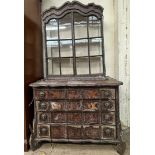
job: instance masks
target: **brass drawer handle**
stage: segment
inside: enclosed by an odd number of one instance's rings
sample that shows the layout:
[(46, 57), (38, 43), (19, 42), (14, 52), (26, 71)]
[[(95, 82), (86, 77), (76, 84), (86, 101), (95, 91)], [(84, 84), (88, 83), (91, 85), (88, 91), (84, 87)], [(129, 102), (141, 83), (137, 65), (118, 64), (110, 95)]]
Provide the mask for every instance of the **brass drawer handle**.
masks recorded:
[(48, 129), (46, 127), (42, 127), (40, 130), (40, 134), (45, 135), (48, 133)]
[(113, 106), (112, 102), (108, 101), (104, 102), (104, 108), (109, 109), (111, 109)]
[(109, 90), (101, 90), (102, 94), (102, 96), (108, 98), (112, 96), (112, 92)]
[(40, 108), (44, 110), (47, 108), (47, 104), (45, 102), (41, 102), (43, 103), (40, 103)]
[(104, 129), (104, 132), (105, 136), (110, 137), (114, 136), (113, 135), (113, 130), (112, 129), (107, 127), (107, 128)]
[(40, 117), (40, 118), (42, 121), (46, 121), (47, 119), (47, 114), (43, 113), (45, 114), (41, 114)]
[(113, 118), (109, 115), (111, 114), (105, 114), (104, 116), (104, 120), (109, 121)]
[(111, 129), (107, 128), (105, 131), (106, 134), (109, 135), (111, 134)]
[(46, 95), (44, 91), (40, 91), (39, 94), (41, 98), (42, 96), (42, 98), (46, 96), (44, 95)]

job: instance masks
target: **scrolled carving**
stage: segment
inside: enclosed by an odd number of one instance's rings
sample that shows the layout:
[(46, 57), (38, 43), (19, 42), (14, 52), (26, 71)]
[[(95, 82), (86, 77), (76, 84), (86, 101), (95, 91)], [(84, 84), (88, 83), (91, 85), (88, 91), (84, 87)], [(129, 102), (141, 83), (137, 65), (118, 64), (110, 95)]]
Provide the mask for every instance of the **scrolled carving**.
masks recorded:
[(90, 3), (87, 5), (85, 5), (77, 1), (68, 2), (70, 1), (66, 2), (65, 4), (58, 8), (54, 7), (52, 7), (44, 11), (42, 15), (43, 22), (47, 23), (51, 18), (61, 18), (67, 14), (73, 11), (76, 12), (80, 13), (81, 15), (85, 15), (89, 16), (90, 15), (94, 15), (98, 17), (99, 18), (101, 18), (102, 17), (103, 9), (100, 5), (95, 5), (94, 3)]
[(126, 147), (126, 143), (124, 142), (119, 142), (116, 146), (115, 148), (120, 155), (123, 155), (125, 151)]
[(41, 143), (39, 141), (35, 140), (35, 138), (34, 134), (31, 134), (29, 141), (30, 147), (32, 151), (34, 151), (40, 147), (41, 145)]

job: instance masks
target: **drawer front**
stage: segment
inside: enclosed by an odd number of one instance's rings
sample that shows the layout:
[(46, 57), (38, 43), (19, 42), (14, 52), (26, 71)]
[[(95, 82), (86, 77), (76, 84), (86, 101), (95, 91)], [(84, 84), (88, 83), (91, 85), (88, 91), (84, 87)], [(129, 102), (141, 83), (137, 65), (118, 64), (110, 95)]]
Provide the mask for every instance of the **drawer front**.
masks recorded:
[(48, 96), (49, 99), (65, 99), (66, 97), (65, 93), (65, 89), (49, 89)]
[(82, 130), (81, 126), (68, 126), (67, 129), (68, 139), (81, 139), (82, 137)]
[(44, 113), (46, 112), (39, 112), (38, 111), (37, 116), (38, 123), (50, 123), (51, 121), (51, 113), (46, 113), (48, 112)]
[(53, 139), (66, 139), (67, 137), (67, 131), (66, 126), (64, 126), (58, 125), (60, 126), (56, 125), (52, 125), (54, 126), (51, 126), (51, 135)]
[(38, 125), (37, 128), (37, 137), (40, 138), (50, 138), (50, 125)]
[(102, 106), (101, 106), (103, 111), (115, 111), (115, 100), (108, 100), (106, 101), (102, 101)]
[(95, 101), (91, 100), (92, 101), (88, 100), (84, 100), (86, 101), (83, 101), (83, 111), (96, 111), (100, 110), (100, 105), (99, 101)]
[(79, 89), (71, 89), (69, 90), (68, 88), (66, 95), (67, 93), (67, 97), (65, 98), (70, 99), (81, 99), (82, 98), (81, 94), (81, 90)]
[(48, 97), (48, 91), (43, 89), (38, 89), (34, 91), (34, 96), (36, 100), (47, 99)]
[(102, 123), (106, 124), (110, 124), (115, 125), (115, 112), (109, 112), (107, 113), (102, 113)]
[(68, 123), (79, 124), (83, 123), (82, 122), (82, 117), (81, 113), (68, 113), (68, 115), (67, 119)]
[(82, 104), (80, 100), (76, 100), (78, 101), (71, 101), (67, 102), (67, 110), (71, 111), (74, 110), (72, 111), (77, 110), (82, 110)]
[(83, 97), (85, 99), (98, 99), (102, 96), (100, 96), (100, 91), (97, 89), (86, 89), (82, 91)]
[(51, 119), (53, 123), (63, 123), (67, 121), (66, 117), (66, 113), (58, 112), (53, 112), (52, 115), (52, 119)]
[(86, 112), (88, 113), (83, 113), (84, 117), (84, 123), (87, 124), (93, 124), (91, 123), (95, 124), (93, 123), (99, 123), (99, 117), (98, 113), (92, 112), (90, 113)]
[(64, 110), (66, 110), (65, 103), (65, 101), (50, 101), (50, 103), (51, 111)]
[(100, 139), (100, 132), (101, 134), (100, 130), (101, 131), (99, 126), (84, 126), (83, 129), (83, 138), (86, 139)]
[(116, 128), (112, 126), (102, 126), (102, 139), (115, 139), (116, 137)]
[(104, 89), (100, 89), (101, 94), (101, 98), (106, 99), (115, 99), (115, 89), (114, 89), (102, 88)]
[(48, 111), (49, 107), (49, 103), (46, 101), (35, 101), (36, 107), (38, 112), (39, 111)]

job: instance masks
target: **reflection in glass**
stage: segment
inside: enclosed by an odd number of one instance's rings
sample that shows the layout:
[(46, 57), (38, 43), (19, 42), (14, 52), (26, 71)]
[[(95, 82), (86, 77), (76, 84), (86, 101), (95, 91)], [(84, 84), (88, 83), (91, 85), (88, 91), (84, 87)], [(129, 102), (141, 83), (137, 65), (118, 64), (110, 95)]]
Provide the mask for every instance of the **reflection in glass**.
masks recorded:
[(102, 55), (102, 39), (100, 38), (93, 38), (95, 39), (91, 39), (89, 40), (90, 52), (90, 56), (97, 55)]
[(96, 18), (98, 17), (93, 16), (89, 16), (89, 37), (101, 37), (101, 21)]
[(61, 57), (72, 57), (73, 56), (72, 45), (72, 40), (62, 40), (64, 41), (60, 41), (60, 47)]
[(72, 31), (71, 25), (71, 21), (72, 17), (71, 19), (71, 13), (68, 14), (59, 20), (59, 31), (60, 39), (71, 39), (72, 38), (71, 29)]
[(96, 74), (103, 73), (102, 59), (102, 57), (100, 56), (96, 57), (90, 57), (90, 64), (91, 70), (91, 74)]
[(54, 39), (58, 39), (58, 23), (56, 19), (51, 19), (46, 25), (46, 38), (47, 40)]
[(85, 74), (89, 74), (89, 61), (88, 57), (83, 57), (85, 58), (76, 58), (76, 65), (77, 71), (77, 75)]
[(66, 74), (70, 75), (73, 75), (73, 58), (61, 58), (61, 69), (62, 75), (68, 75)]
[(88, 39), (82, 39), (80, 40), (75, 40), (75, 45), (76, 57), (83, 56), (88, 56)]
[(48, 59), (48, 75), (60, 75), (60, 68), (59, 63), (59, 59)]
[(47, 56), (50, 57), (59, 57), (59, 50), (58, 41), (47, 41)]
[(87, 38), (87, 18), (77, 13), (74, 13), (74, 26), (75, 34), (75, 38)]

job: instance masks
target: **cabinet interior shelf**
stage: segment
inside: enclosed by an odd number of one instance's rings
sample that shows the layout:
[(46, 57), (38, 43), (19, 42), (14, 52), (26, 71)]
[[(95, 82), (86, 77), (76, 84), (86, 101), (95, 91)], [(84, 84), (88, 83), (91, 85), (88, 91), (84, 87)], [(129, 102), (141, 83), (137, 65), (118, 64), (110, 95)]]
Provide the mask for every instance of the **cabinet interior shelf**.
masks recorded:
[[(73, 40), (87, 40), (90, 39), (88, 40), (95, 39), (102, 40), (102, 37), (90, 37), (88, 38), (76, 38)], [(63, 41), (72, 40), (72, 38), (68, 39), (70, 38), (65, 38), (67, 39), (46, 39), (46, 41)]]
[[(54, 59), (60, 59), (58, 58), (67, 59), (74, 58), (70, 56), (68, 57), (48, 57), (45, 59), (51, 59), (49, 60)], [(90, 57), (91, 58), (93, 58), (96, 59), (94, 58), (98, 59), (102, 57), (102, 55), (90, 55)], [(87, 56), (76, 56), (76, 58), (80, 58), (83, 59), (81, 58), (88, 59), (89, 57)]]

